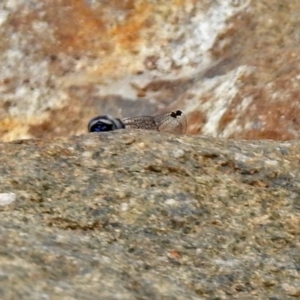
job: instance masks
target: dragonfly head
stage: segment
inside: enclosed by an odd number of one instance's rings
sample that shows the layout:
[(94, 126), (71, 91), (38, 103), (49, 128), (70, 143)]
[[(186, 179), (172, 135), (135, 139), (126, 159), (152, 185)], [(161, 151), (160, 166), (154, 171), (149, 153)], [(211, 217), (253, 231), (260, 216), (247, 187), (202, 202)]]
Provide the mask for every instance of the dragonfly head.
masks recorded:
[(92, 119), (90, 121), (88, 125), (88, 131), (91, 132), (102, 132), (125, 128), (124, 124), (122, 123), (120, 119), (117, 119), (112, 117), (108, 115), (104, 116), (99, 116)]

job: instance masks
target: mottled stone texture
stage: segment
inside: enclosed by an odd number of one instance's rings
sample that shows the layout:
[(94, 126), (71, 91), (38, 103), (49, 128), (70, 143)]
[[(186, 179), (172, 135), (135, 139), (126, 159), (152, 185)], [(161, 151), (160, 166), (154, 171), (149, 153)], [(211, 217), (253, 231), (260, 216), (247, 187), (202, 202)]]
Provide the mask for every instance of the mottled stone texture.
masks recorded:
[(45, 140), (24, 140), (0, 145), (0, 299), (142, 299), (146, 300), (161, 299), (275, 299), (289, 300), (300, 296), (300, 195), (299, 142), (239, 141), (205, 138), (194, 136), (178, 136), (159, 133), (120, 130), (112, 133), (93, 134), (65, 139)]
[(86, 132), (87, 121), (95, 115), (108, 113), (121, 117), (155, 113), (177, 108), (184, 110), (189, 118), (189, 133), (225, 137), (253, 139), (269, 138), (286, 140), (299, 137), (299, 65), (298, 61), (300, 37), (299, 16), (300, 2), (296, 0), (287, 1), (275, 0), (260, 1), (240, 0), (211, 1), (207, 0), (169, 0), (161, 1), (143, 0), (113, 1), (63, 0), (44, 1), (32, 0), (2, 0), (0, 6), (0, 137), (5, 142), (18, 138), (52, 136), (67, 136)]
[[(240, 139), (270, 139), (287, 140), (299, 137), (300, 29), (299, 20), (300, 2), (275, 0), (256, 1), (244, 0), (185, 0), (71, 1), (1, 0), (0, 5), (0, 140), (13, 142), (0, 145), (0, 299), (141, 299), (145, 300), (162, 299), (294, 299), (300, 296), (300, 168), (299, 142), (245, 141)], [(173, 109), (182, 109), (188, 116), (188, 132), (196, 135), (175, 136), (156, 132), (129, 131), (73, 136), (86, 132), (88, 120), (96, 115), (109, 113), (119, 117), (158, 113)], [(43, 139), (17, 140), (32, 137)]]

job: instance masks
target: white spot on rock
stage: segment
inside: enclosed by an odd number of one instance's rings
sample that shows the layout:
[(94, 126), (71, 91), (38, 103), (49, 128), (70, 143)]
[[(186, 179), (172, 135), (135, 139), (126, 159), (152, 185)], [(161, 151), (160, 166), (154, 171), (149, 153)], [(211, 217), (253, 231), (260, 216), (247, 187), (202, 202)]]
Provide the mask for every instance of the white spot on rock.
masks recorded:
[(6, 22), (8, 18), (9, 14), (8, 11), (3, 10), (1, 11), (0, 12), (0, 26)]
[(165, 203), (168, 205), (173, 206), (177, 206), (178, 204), (178, 202), (174, 199), (170, 198), (172, 199), (167, 199)]
[(173, 151), (173, 154), (175, 158), (179, 158), (184, 156), (185, 153), (184, 150), (180, 149), (177, 149)]
[(3, 205), (8, 205), (15, 201), (16, 199), (16, 194), (14, 193), (0, 193), (0, 205), (5, 206)]
[(124, 212), (128, 210), (129, 208), (129, 207), (128, 203), (122, 203), (120, 206), (121, 211), (125, 211)]

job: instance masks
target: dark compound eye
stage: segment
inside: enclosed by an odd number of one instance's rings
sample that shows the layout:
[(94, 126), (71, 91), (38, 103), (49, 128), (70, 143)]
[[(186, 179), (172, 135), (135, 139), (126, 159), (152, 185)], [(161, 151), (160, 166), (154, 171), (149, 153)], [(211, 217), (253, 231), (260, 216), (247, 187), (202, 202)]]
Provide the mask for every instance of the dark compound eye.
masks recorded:
[(97, 132), (112, 131), (113, 129), (113, 124), (108, 124), (101, 121), (96, 122), (94, 125), (93, 124), (90, 128), (90, 132)]
[(90, 121), (88, 125), (88, 131), (91, 132), (104, 132), (111, 131), (119, 129), (123, 129), (126, 127), (125, 126), (120, 119), (116, 118), (114, 118), (108, 115), (103, 115), (105, 116), (99, 116), (92, 119)]

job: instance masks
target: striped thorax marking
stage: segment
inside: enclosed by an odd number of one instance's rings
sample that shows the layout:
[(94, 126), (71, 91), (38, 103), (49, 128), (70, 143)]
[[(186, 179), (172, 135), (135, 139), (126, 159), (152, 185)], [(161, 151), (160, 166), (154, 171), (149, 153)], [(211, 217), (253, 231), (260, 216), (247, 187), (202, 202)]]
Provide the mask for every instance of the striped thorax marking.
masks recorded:
[(185, 133), (186, 131), (187, 123), (186, 118), (183, 112), (179, 110), (167, 113), (154, 116), (142, 116), (127, 118), (122, 119), (114, 118), (108, 115), (95, 117), (96, 118), (91, 119), (88, 125), (88, 132), (99, 132), (110, 131), (120, 129), (131, 128), (136, 129), (155, 130), (163, 132), (176, 133)]

